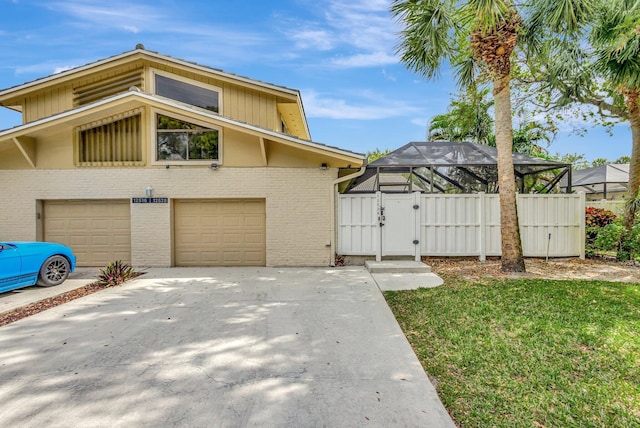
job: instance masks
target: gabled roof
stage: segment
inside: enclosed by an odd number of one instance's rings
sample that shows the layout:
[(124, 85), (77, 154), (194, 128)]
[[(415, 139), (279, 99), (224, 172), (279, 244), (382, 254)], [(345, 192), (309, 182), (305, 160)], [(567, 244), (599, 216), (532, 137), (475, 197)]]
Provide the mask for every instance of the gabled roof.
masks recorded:
[(289, 103), (295, 103), (300, 113), (300, 118), (305, 135), (310, 137), (310, 132), (299, 90), (286, 87), (253, 79), (211, 67), (145, 49), (140, 43), (134, 50), (128, 51), (90, 63), (5, 89), (0, 90), (0, 105), (14, 110), (21, 111), (20, 106), (24, 96), (47, 87), (72, 81), (111, 66), (131, 63), (143, 59), (155, 63), (168, 63), (176, 67), (185, 67), (192, 71), (211, 75), (216, 79), (230, 81), (240, 85), (251, 87), (256, 90), (270, 93), (279, 98), (282, 110)]
[(82, 121), (86, 122), (88, 117), (92, 114), (101, 114), (110, 109), (129, 110), (145, 105), (152, 105), (159, 108), (166, 107), (175, 108), (189, 114), (199, 116), (205, 120), (211, 121), (219, 125), (240, 129), (246, 132), (260, 135), (278, 142), (290, 145), (297, 145), (307, 149), (323, 151), (344, 159), (356, 161), (365, 159), (365, 155), (307, 140), (302, 139), (228, 118), (210, 111), (162, 97), (131, 90), (61, 113), (21, 125), (6, 130), (0, 131), (0, 144), (4, 141), (10, 141), (15, 138), (36, 133), (56, 125), (71, 122), (75, 126)]
[(134, 60), (141, 56), (154, 60), (167, 61), (180, 65), (217, 75), (221, 77), (226, 78), (276, 91), (291, 94), (289, 95), (299, 96), (298, 90), (249, 78), (197, 63), (177, 58), (167, 55), (145, 49), (143, 45), (137, 45), (134, 50), (128, 51), (60, 72), (2, 90), (0, 90), (0, 101), (8, 96), (13, 96), (14, 93), (68, 78), (86, 70), (94, 69), (107, 64), (126, 59)]

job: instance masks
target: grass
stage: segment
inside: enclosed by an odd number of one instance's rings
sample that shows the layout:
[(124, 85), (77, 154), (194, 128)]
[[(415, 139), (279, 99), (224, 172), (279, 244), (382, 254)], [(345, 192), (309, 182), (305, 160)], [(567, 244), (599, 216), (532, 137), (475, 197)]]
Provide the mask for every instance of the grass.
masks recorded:
[(528, 279), (486, 280), (481, 283), (471, 283), (458, 278), (445, 278), (445, 285), (440, 288), (384, 293), (388, 302), (425, 369), (433, 381), (444, 404), (459, 426), (466, 427), (640, 427), (640, 285), (593, 281), (567, 281)]

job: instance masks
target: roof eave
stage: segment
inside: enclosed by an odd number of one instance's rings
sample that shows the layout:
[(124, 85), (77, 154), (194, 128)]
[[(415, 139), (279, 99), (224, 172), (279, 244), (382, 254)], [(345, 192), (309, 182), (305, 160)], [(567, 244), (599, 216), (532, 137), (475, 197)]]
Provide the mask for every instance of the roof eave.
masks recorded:
[(158, 60), (170, 62), (206, 73), (214, 74), (223, 78), (233, 80), (289, 95), (300, 99), (300, 93), (298, 90), (272, 84), (252, 79), (184, 60), (165, 55), (144, 49), (136, 48), (136, 49), (119, 54), (77, 67), (57, 73), (15, 86), (0, 91), (0, 103), (5, 99), (14, 97), (19, 93), (28, 90), (36, 90), (46, 86), (52, 82), (71, 79), (74, 75), (114, 62), (130, 57), (133, 59), (136, 57), (149, 57)]
[(246, 129), (276, 139), (312, 148), (355, 160), (366, 161), (366, 155), (353, 152), (294, 137), (231, 119), (206, 110), (200, 109), (168, 99), (136, 91), (129, 91), (107, 98), (61, 113), (11, 128), (0, 132), (0, 140), (7, 139), (24, 134), (30, 129), (73, 116), (85, 112), (106, 107), (111, 104), (131, 98), (140, 98), (143, 104), (151, 102), (179, 109), (224, 123)]

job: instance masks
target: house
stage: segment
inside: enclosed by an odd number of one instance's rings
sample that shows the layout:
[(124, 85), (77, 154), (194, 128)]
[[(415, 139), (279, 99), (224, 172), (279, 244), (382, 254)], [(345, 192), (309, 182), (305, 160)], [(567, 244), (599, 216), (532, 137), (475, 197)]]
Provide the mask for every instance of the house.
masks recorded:
[(312, 142), (299, 91), (244, 77), (147, 50), (140, 44), (134, 50), (0, 91), (0, 105), (21, 112), (23, 124), (0, 132), (0, 182), (4, 202), (0, 207), (0, 240), (31, 240), (59, 242), (73, 247), (80, 266), (100, 266), (117, 259), (139, 266), (294, 265), (319, 266), (333, 263), (335, 240), (335, 191), (339, 167), (360, 168), (365, 162), (365, 155)]

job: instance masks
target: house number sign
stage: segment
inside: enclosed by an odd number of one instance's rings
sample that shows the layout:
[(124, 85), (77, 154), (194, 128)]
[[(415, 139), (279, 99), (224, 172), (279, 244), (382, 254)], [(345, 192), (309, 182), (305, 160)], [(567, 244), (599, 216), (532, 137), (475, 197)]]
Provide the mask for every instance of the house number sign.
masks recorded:
[(132, 199), (132, 203), (168, 203), (168, 198), (162, 198), (150, 197), (152, 198), (146, 197), (133, 197)]

